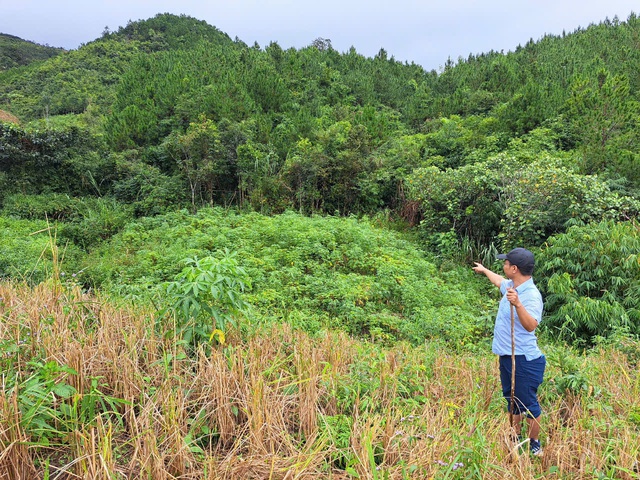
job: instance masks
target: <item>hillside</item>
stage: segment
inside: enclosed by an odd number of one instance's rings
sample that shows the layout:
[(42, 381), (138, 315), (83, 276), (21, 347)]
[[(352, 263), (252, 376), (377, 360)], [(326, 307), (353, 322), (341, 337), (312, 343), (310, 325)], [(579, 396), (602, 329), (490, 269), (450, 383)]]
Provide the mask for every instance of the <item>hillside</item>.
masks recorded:
[[(132, 22), (113, 33), (108, 33), (92, 42), (53, 58), (39, 66), (19, 71), (0, 72), (0, 103), (19, 117), (29, 120), (50, 116), (83, 113), (89, 105), (109, 109), (113, 100), (113, 90), (122, 75), (140, 55), (150, 55), (154, 52), (179, 48), (199, 42), (214, 44), (232, 43), (227, 36), (204, 22), (185, 16), (160, 15), (146, 21)], [(9, 46), (0, 44), (0, 51), (9, 56), (12, 50)]]
[[(71, 51), (0, 71), (0, 239), (0, 478), (75, 478), (414, 479), (635, 479), (639, 472), (640, 384), (640, 56), (640, 21), (635, 15), (528, 42), (510, 54), (492, 52), (448, 62), (441, 73), (393, 60), (383, 48), (371, 59), (355, 51), (339, 52), (322, 38), (301, 49), (248, 45), (193, 17), (163, 14), (129, 24)], [(540, 393), (544, 457), (529, 457), (527, 442), (513, 443), (491, 340), (500, 293), (471, 268), (478, 261), (497, 273), (504, 265), (495, 254), (523, 245), (535, 253), (534, 279), (543, 294), (544, 314), (536, 332), (548, 366)], [(4, 35), (0, 58), (13, 56)]]
[(11, 123), (19, 124), (19, 119), (10, 113), (2, 110), (0, 110), (0, 122)]
[(0, 33), (0, 72), (11, 68), (28, 65), (33, 62), (49, 59), (64, 52), (64, 49), (41, 45), (4, 33)]
[[(0, 197), (4, 215), (32, 220), (57, 219), (72, 245), (89, 254), (138, 219), (188, 209), (193, 215), (204, 207), (219, 206), (272, 216), (295, 210), (301, 215), (370, 216), (411, 231), (422, 247), (444, 261), (468, 262), (520, 244), (544, 251), (557, 236), (569, 235), (569, 228), (623, 222), (622, 239), (610, 239), (613, 246), (625, 249), (640, 208), (640, 109), (637, 73), (640, 62), (636, 41), (640, 30), (640, 20), (633, 14), (624, 22), (614, 19), (561, 36), (547, 36), (507, 54), (491, 52), (448, 63), (441, 74), (389, 58), (383, 48), (371, 59), (353, 49), (340, 53), (320, 38), (305, 48), (284, 50), (275, 42), (263, 47), (234, 40), (216, 28), (192, 17), (160, 14), (151, 19), (133, 22), (74, 50), (34, 64), (0, 73), (0, 108), (21, 119), (21, 125), (0, 122)], [(616, 295), (592, 303), (572, 321), (584, 323), (587, 338), (605, 322), (607, 311), (625, 312), (620, 322), (640, 331), (636, 303)], [(588, 252), (574, 236), (576, 254)], [(587, 290), (586, 298), (599, 299), (599, 292)]]

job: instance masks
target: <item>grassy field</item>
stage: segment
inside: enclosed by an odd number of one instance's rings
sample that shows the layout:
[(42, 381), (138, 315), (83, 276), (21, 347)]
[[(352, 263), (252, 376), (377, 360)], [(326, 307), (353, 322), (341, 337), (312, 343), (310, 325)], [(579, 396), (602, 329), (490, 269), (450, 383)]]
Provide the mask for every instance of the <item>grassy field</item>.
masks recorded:
[(0, 364), (3, 378), (0, 393), (0, 478), (103, 479), (237, 479), (395, 479), (424, 478), (515, 479), (554, 478), (565, 479), (638, 478), (640, 407), (639, 343), (627, 337), (580, 354), (560, 345), (544, 345), (549, 359), (546, 381), (542, 388), (544, 457), (535, 459), (508, 444), (509, 424), (500, 395), (496, 358), (483, 346), (461, 351), (436, 342), (414, 347), (402, 343), (383, 347), (329, 331), (312, 337), (281, 325), (227, 332), (226, 342), (193, 352), (173, 338), (171, 320), (147, 308), (120, 306), (84, 293), (72, 286), (50, 281), (34, 288), (12, 283), (0, 283)]

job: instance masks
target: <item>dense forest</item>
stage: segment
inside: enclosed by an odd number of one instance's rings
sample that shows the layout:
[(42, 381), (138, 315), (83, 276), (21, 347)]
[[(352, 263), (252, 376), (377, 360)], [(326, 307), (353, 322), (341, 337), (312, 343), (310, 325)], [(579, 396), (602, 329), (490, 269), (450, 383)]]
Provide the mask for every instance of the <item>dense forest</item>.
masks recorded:
[[(372, 59), (352, 49), (338, 53), (327, 38), (317, 38), (301, 49), (245, 43), (194, 17), (161, 14), (120, 27), (70, 52), (0, 33), (0, 370), (3, 374), (0, 408), (0, 476), (11, 478), (216, 478), (545, 478), (636, 478), (638, 465), (640, 316), (640, 17), (606, 20), (572, 32), (531, 39), (511, 52), (490, 52), (447, 61), (439, 72), (397, 60), (382, 48)], [(538, 332), (548, 357), (550, 382), (544, 382), (540, 400), (550, 413), (546, 460), (536, 465), (505, 452), (499, 439), (503, 429), (490, 349), (497, 294), (470, 268), (476, 260), (499, 272), (495, 254), (522, 245), (536, 253), (535, 279), (545, 299), (545, 314)]]

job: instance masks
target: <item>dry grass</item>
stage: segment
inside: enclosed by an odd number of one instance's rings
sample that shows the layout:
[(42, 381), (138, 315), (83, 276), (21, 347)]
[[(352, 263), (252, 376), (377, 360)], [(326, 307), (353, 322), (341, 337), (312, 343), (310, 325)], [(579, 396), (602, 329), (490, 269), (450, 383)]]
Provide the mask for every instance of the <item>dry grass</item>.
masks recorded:
[[(0, 363), (3, 373), (0, 395), (0, 479), (54, 479), (258, 479), (385, 478), (449, 478), (530, 479), (553, 475), (557, 478), (592, 479), (600, 471), (607, 478), (639, 478), (632, 470), (639, 457), (638, 428), (630, 418), (630, 411), (639, 414), (640, 375), (627, 356), (612, 348), (595, 351), (580, 359), (584, 370), (601, 395), (560, 396), (550, 388), (543, 390), (545, 457), (533, 459), (512, 449), (507, 442), (508, 423), (499, 394), (496, 363), (492, 355), (451, 354), (427, 345), (416, 349), (402, 344), (388, 349), (359, 342), (336, 332), (312, 339), (283, 325), (245, 339), (236, 338), (208, 354), (186, 355), (172, 338), (154, 327), (154, 312), (116, 307), (76, 290), (48, 284), (37, 287), (0, 283)], [(43, 435), (27, 412), (29, 395), (25, 379), (37, 377), (44, 384), (43, 365), (50, 361), (73, 368), (78, 375), (57, 370), (55, 381), (73, 386), (78, 393), (66, 398), (49, 391), (40, 408), (52, 427)], [(551, 366), (548, 379), (558, 374)]]

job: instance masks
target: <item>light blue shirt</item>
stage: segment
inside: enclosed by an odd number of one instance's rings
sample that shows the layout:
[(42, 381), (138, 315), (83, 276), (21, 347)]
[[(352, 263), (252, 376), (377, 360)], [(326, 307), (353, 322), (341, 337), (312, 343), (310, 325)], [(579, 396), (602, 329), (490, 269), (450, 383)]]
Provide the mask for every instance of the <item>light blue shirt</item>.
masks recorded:
[[(511, 355), (511, 322), (510, 303), (506, 296), (507, 288), (513, 288), (513, 280), (504, 280), (499, 287), (503, 296), (500, 302), (494, 328), (494, 334), (492, 346), (493, 353), (500, 355)], [(522, 326), (514, 307), (515, 323), (515, 355), (524, 355), (528, 361), (539, 358), (542, 354), (537, 345), (537, 338), (534, 332), (529, 332)], [(542, 297), (533, 280), (529, 279), (516, 288), (520, 301), (528, 313), (540, 324), (542, 319), (543, 305)]]

